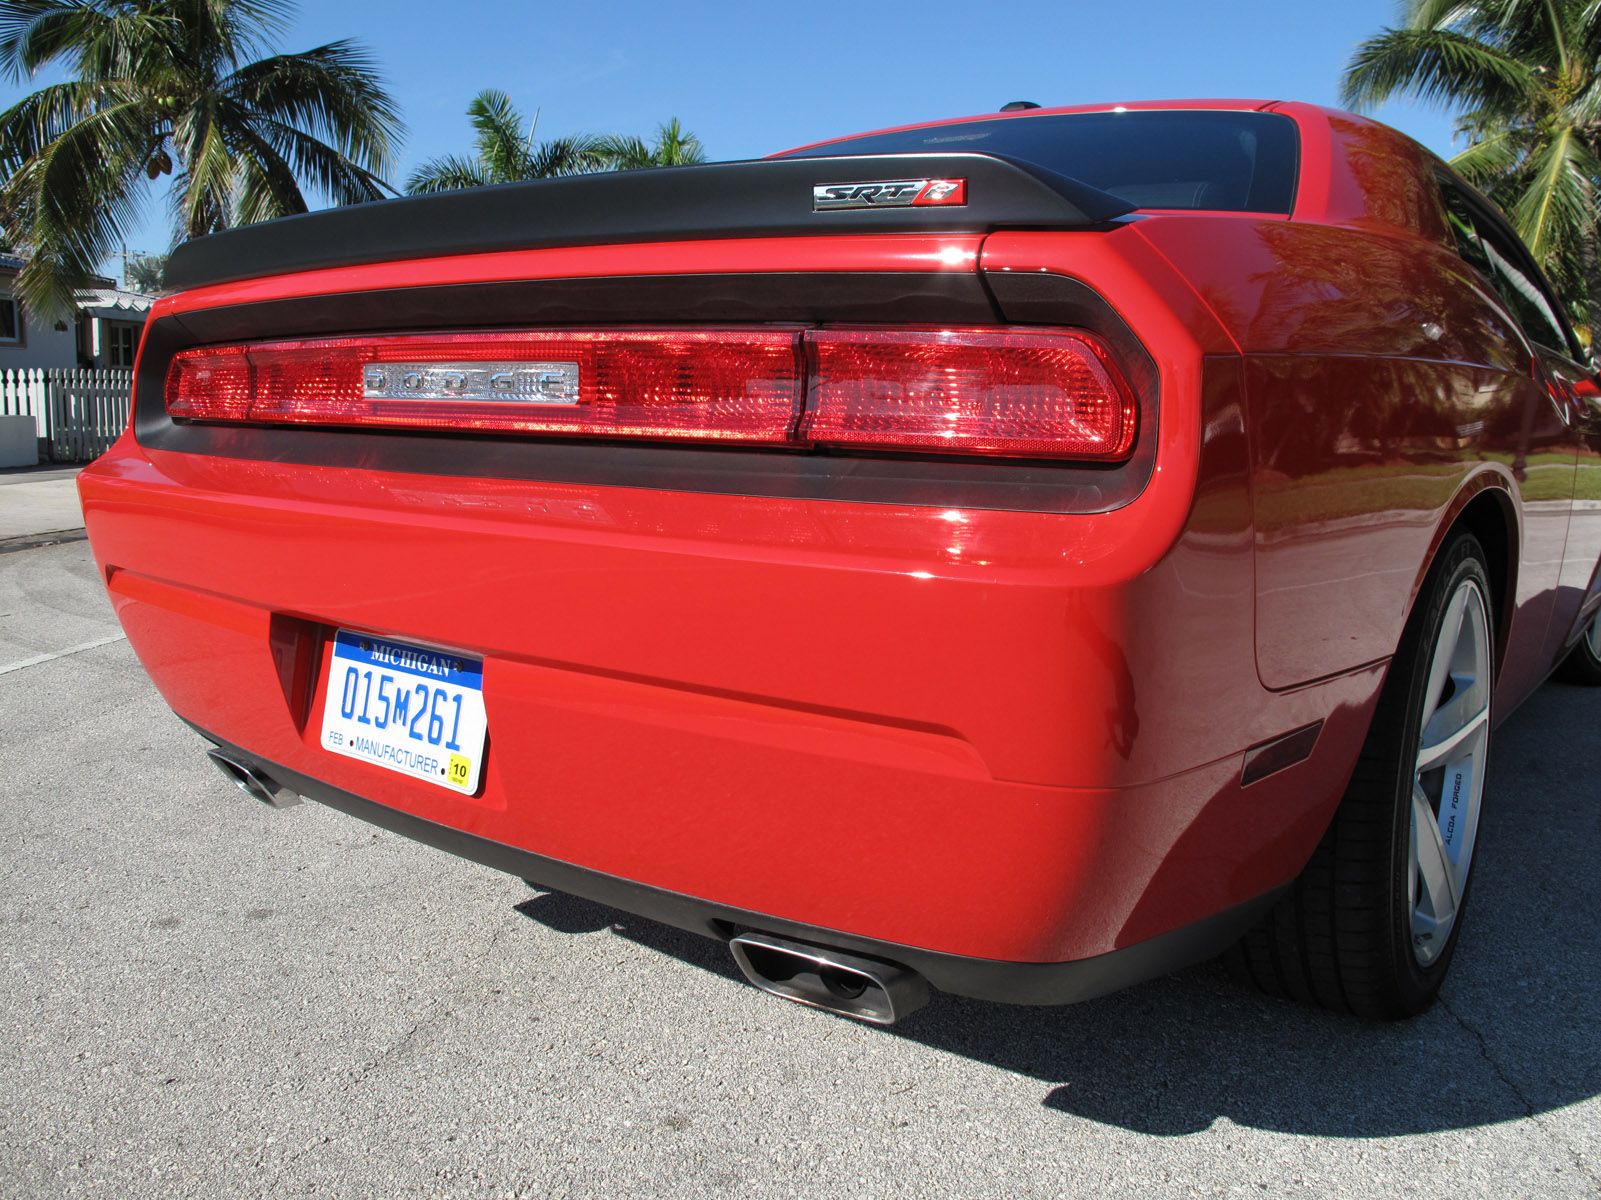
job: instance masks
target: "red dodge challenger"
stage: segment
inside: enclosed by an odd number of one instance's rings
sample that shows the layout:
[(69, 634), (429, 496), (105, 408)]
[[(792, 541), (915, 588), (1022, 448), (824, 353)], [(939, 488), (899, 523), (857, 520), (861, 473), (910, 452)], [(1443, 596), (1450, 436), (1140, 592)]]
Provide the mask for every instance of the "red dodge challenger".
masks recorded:
[(234, 230), (177, 249), (138, 355), (132, 427), (79, 483), (92, 545), (123, 627), (161, 693), (247, 793), (277, 804), (302, 796), (544, 885), (725, 940), (750, 980), (780, 996), (887, 1024), (939, 991), (1037, 1005), (1084, 999), (1222, 952), (1262, 988), (1363, 1016), (1408, 1016), (1431, 1004), (1452, 959), (1469, 890), (1491, 729), (1553, 671), (1601, 684), (1601, 389), (1551, 287), (1499, 212), (1426, 150), (1381, 124), (1302, 103), (1211, 101), (1012, 111), (842, 139), (758, 161), (556, 180), (337, 209)]

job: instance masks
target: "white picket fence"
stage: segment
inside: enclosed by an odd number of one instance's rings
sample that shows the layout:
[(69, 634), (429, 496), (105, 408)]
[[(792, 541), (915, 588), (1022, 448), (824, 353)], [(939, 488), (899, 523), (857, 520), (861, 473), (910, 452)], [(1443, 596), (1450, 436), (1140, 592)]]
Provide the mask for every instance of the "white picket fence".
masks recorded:
[(35, 417), (39, 438), (46, 441), (49, 436), (49, 416), (45, 369), (16, 369), (0, 371), (0, 415), (27, 415)]
[(128, 424), (133, 371), (126, 369), (30, 369), (0, 370), (0, 415), (30, 415), (35, 418), (38, 435), (50, 459), (56, 462), (88, 462), (109, 448)]

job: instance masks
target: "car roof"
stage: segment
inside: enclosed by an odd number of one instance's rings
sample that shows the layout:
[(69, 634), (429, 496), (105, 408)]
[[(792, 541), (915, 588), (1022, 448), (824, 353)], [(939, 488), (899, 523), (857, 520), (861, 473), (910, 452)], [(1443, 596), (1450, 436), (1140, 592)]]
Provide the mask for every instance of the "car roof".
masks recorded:
[(1229, 111), (1264, 111), (1283, 102), (1278, 100), (1250, 99), (1190, 99), (1129, 100), (1100, 103), (1044, 107), (1004, 112), (991, 112), (912, 123), (832, 137), (792, 147), (768, 156), (778, 157), (840, 142), (881, 134), (967, 123), (980, 120), (1011, 119), (1027, 120), (1034, 117), (1067, 114), (1130, 111), (1216, 110)]

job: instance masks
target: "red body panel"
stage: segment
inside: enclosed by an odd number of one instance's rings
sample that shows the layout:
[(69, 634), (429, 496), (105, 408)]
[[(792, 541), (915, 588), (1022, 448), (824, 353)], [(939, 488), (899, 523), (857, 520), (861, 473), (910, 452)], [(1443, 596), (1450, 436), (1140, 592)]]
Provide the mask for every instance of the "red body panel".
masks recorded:
[[(1141, 941), (1272, 890), (1301, 870), (1345, 787), (1410, 603), (1445, 526), (1470, 497), (1493, 488), (1508, 514), (1515, 605), (1500, 694), (1504, 711), (1545, 675), (1592, 592), (1601, 518), (1522, 500), (1531, 479), (1573, 474), (1580, 450), (1495, 303), (1467, 282), (1420, 187), (1423, 153), (1381, 126), (1289, 105), (1304, 134), (1301, 197), (1292, 219), (1216, 214), (1150, 214), (1111, 231), (781, 238), (496, 253), (318, 271), (200, 289), (159, 302), (154, 318), (243, 303), (432, 283), (755, 271), (1046, 272), (1087, 282), (1127, 323), (1154, 359), (1161, 387), (1154, 474), (1136, 499), (1107, 513), (1073, 514), (715, 494), (226, 460), (148, 449), (130, 433), (80, 478), (90, 537), (132, 644), (173, 709), (210, 732), (282, 766), (426, 819), (634, 881), (797, 922), (954, 954), (1033, 963), (1082, 958)], [(339, 625), (482, 653), (491, 742), (482, 794), (467, 800), (319, 748), (323, 645)], [(1247, 787), (1239, 782), (1246, 749), (1322, 720), (1312, 757)]]
[[(1512, 599), (1506, 622), (1498, 703), (1502, 717), (1543, 680), (1571, 638), (1601, 542), (1601, 513), (1581, 508), (1573, 517), (1573, 545), (1568, 547), (1575, 456), (1596, 457), (1549, 391), (1556, 363), (1541, 364), (1502, 303), (1448, 245), (1437, 199), (1423, 188), (1429, 169), (1427, 153), (1389, 128), (1348, 116), (1309, 110), (1303, 123), (1303, 160), (1329, 170), (1304, 171), (1294, 221), (1242, 217), (1152, 218), (1140, 230), (1194, 285), (1246, 357), (1257, 575), (1256, 652), (1263, 684), (1282, 689), (1390, 656), (1433, 548), (1462, 501), (1482, 488), (1495, 488), (1515, 521)], [(1558, 593), (1567, 549), (1568, 587)], [(1211, 226), (1197, 238), (1197, 219)]]

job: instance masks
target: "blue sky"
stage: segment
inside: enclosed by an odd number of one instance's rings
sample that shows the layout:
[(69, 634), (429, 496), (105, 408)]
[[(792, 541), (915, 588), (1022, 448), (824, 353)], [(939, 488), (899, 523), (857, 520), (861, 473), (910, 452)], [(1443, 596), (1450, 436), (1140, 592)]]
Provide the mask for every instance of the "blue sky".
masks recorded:
[[(720, 158), (751, 157), (830, 136), (950, 115), (990, 111), (1015, 98), (1051, 104), (1197, 96), (1267, 97), (1336, 103), (1339, 73), (1356, 43), (1396, 18), (1395, 0), (1350, 0), (1334, 5), (1297, 0), (1120, 0), (1116, 2), (925, 0), (919, 3), (819, 0), (806, 4), (688, 0), (564, 0), (327, 0), (304, 4), (281, 46), (296, 50), (343, 37), (362, 38), (377, 56), (408, 121), (400, 177), (423, 158), (469, 147), (464, 108), (475, 91), (490, 86), (506, 90), (529, 116), (538, 108), (541, 137), (576, 132), (645, 132), (675, 114)], [(1377, 114), (1441, 153), (1451, 148), (1451, 120), (1440, 112), (1394, 103)], [(129, 248), (162, 252), (171, 238), (159, 197), (152, 197)], [(0, 87), (0, 102), (8, 105), (30, 88), (26, 83)]]

